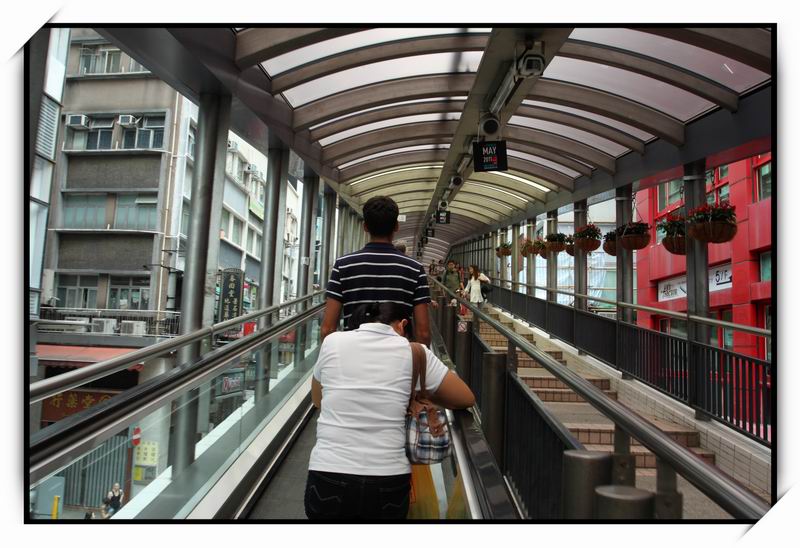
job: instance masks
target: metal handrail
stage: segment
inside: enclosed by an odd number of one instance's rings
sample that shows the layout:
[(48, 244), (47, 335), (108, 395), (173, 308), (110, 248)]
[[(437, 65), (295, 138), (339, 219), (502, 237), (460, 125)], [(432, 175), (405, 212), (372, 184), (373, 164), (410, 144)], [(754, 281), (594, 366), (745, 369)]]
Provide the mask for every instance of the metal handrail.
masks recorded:
[[(539, 289), (549, 292), (562, 294), (608, 304), (612, 304), (621, 307), (648, 312), (684, 320), (707, 324), (712, 326), (728, 328), (764, 337), (772, 337), (771, 330), (738, 324), (690, 314), (677, 312), (648, 306), (600, 298), (578, 293), (519, 282), (511, 280), (498, 279), (498, 283), (506, 283), (530, 288)], [(502, 287), (496, 284), (491, 284), (500, 287)]]
[(324, 291), (319, 291), (314, 293), (289, 301), (208, 326), (188, 334), (178, 336), (126, 354), (32, 383), (29, 388), (29, 404), (33, 404), (64, 391), (80, 386), (122, 370), (148, 359), (160, 356), (176, 349), (226, 330), (240, 324), (275, 312), (287, 307), (306, 301), (324, 293)]
[(29, 445), (29, 461), (30, 483), (35, 482), (100, 444), (127, 426), (167, 404), (178, 396), (199, 386), (216, 376), (234, 360), (296, 328), (321, 312), (325, 306), (321, 303), (303, 312), (275, 324), (268, 329), (210, 352), (193, 363), (186, 364), (148, 380), (107, 401), (84, 410), (32, 435)]
[(757, 496), (729, 478), (663, 432), (643, 417), (609, 397), (600, 389), (573, 371), (564, 367), (557, 361), (521, 336), (490, 317), (474, 305), (456, 295), (432, 277), (431, 282), (471, 311), (476, 318), (490, 326), (507, 339), (509, 343), (540, 363), (543, 367), (613, 422), (657, 456), (712, 500), (736, 518), (758, 520), (769, 511), (770, 506)]

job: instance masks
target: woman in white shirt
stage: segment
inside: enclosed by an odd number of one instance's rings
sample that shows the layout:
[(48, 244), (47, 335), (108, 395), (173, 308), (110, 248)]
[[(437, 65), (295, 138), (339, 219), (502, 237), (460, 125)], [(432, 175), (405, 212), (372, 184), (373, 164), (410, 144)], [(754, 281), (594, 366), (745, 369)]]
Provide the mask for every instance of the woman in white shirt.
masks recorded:
[(464, 289), (470, 302), (476, 304), (485, 302), (484, 301), (481, 290), (481, 282), (489, 283), (490, 279), (481, 272), (477, 266), (471, 265), (469, 268), (469, 277)]
[[(359, 308), (354, 314), (365, 319), (356, 330), (332, 333), (324, 339), (313, 374), (311, 399), (320, 410), (317, 426), (317, 440), (311, 454), (304, 502), (306, 514), (310, 519), (404, 519), (408, 512), (411, 468), (405, 453), (405, 419), (411, 391), (412, 357), (410, 343), (402, 336), (410, 314), (404, 306), (393, 303), (372, 303)], [(425, 348), (427, 358), (426, 387), (433, 403), (450, 408), (466, 408), (474, 405), (474, 396), (466, 384), (444, 365), (429, 349)]]

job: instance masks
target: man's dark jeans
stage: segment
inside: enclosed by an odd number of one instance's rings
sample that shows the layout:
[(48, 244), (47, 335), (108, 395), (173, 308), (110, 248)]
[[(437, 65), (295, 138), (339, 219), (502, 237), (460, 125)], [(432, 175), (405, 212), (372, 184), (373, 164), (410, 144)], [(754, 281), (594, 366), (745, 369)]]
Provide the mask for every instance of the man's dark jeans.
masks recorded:
[(306, 516), (312, 520), (368, 520), (372, 519), (385, 520), (404, 520), (408, 514), (411, 480), (411, 474), (387, 476), (366, 476), (317, 471), (309, 470), (304, 499)]

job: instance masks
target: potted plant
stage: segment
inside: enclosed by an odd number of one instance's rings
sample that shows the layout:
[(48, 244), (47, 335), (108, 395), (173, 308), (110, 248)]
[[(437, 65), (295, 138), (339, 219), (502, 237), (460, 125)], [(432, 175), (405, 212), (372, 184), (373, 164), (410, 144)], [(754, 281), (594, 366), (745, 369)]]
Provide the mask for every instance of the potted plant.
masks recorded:
[(675, 213), (671, 213), (657, 223), (657, 229), (664, 233), (664, 237), (662, 243), (669, 253), (679, 255), (686, 255), (685, 217)]
[(534, 248), (534, 243), (531, 239), (526, 236), (523, 236), (519, 243), (520, 253), (523, 257), (528, 257), (530, 254), (538, 252)]
[(563, 251), (566, 247), (566, 235), (562, 233), (552, 233), (546, 235), (546, 252), (553, 252), (557, 253)]
[(604, 235), (603, 249), (608, 255), (616, 256), (616, 229), (608, 232)]
[(545, 241), (538, 237), (533, 243), (533, 252), (539, 254), (542, 258), (546, 258), (546, 248)]
[(508, 242), (504, 242), (500, 244), (499, 248), (499, 252), (501, 256), (510, 256), (512, 253), (512, 247), (510, 243)]
[(571, 256), (574, 256), (575, 250), (574, 239), (573, 235), (568, 235), (566, 238), (566, 245), (565, 249), (567, 253)]
[(690, 211), (686, 220), (687, 226), (686, 231), (688, 236), (704, 242), (715, 243), (723, 243), (732, 240), (736, 234), (738, 229), (736, 219), (735, 207), (726, 201), (718, 205), (705, 204)]
[(574, 242), (575, 248), (580, 249), (586, 252), (590, 252), (599, 248), (601, 244), (601, 238), (602, 234), (600, 228), (593, 224), (588, 224), (577, 229), (574, 234)]
[(619, 237), (618, 239), (621, 246), (628, 250), (633, 250), (642, 249), (648, 245), (650, 241), (650, 235), (649, 231), (650, 227), (647, 223), (633, 221), (618, 228), (617, 233)]

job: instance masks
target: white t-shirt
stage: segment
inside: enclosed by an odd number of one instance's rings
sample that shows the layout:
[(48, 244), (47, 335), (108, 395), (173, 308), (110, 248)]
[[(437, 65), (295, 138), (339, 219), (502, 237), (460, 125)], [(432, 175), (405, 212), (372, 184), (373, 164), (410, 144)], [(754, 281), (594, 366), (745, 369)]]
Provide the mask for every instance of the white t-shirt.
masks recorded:
[[(398, 335), (390, 326), (379, 323), (367, 323), (353, 331), (331, 333), (323, 342), (313, 374), (322, 386), (322, 403), (317, 425), (317, 440), (310, 457), (309, 470), (360, 475), (394, 475), (410, 473), (411, 467), (405, 453), (405, 418), (411, 389), (412, 357), (408, 340)], [(426, 388), (432, 393), (438, 389), (449, 369), (427, 348)]]
[(470, 303), (479, 303), (483, 302), (483, 299), (481, 291), (480, 283), (483, 282), (489, 283), (490, 279), (480, 272), (478, 280), (470, 276), (465, 288), (468, 292)]

